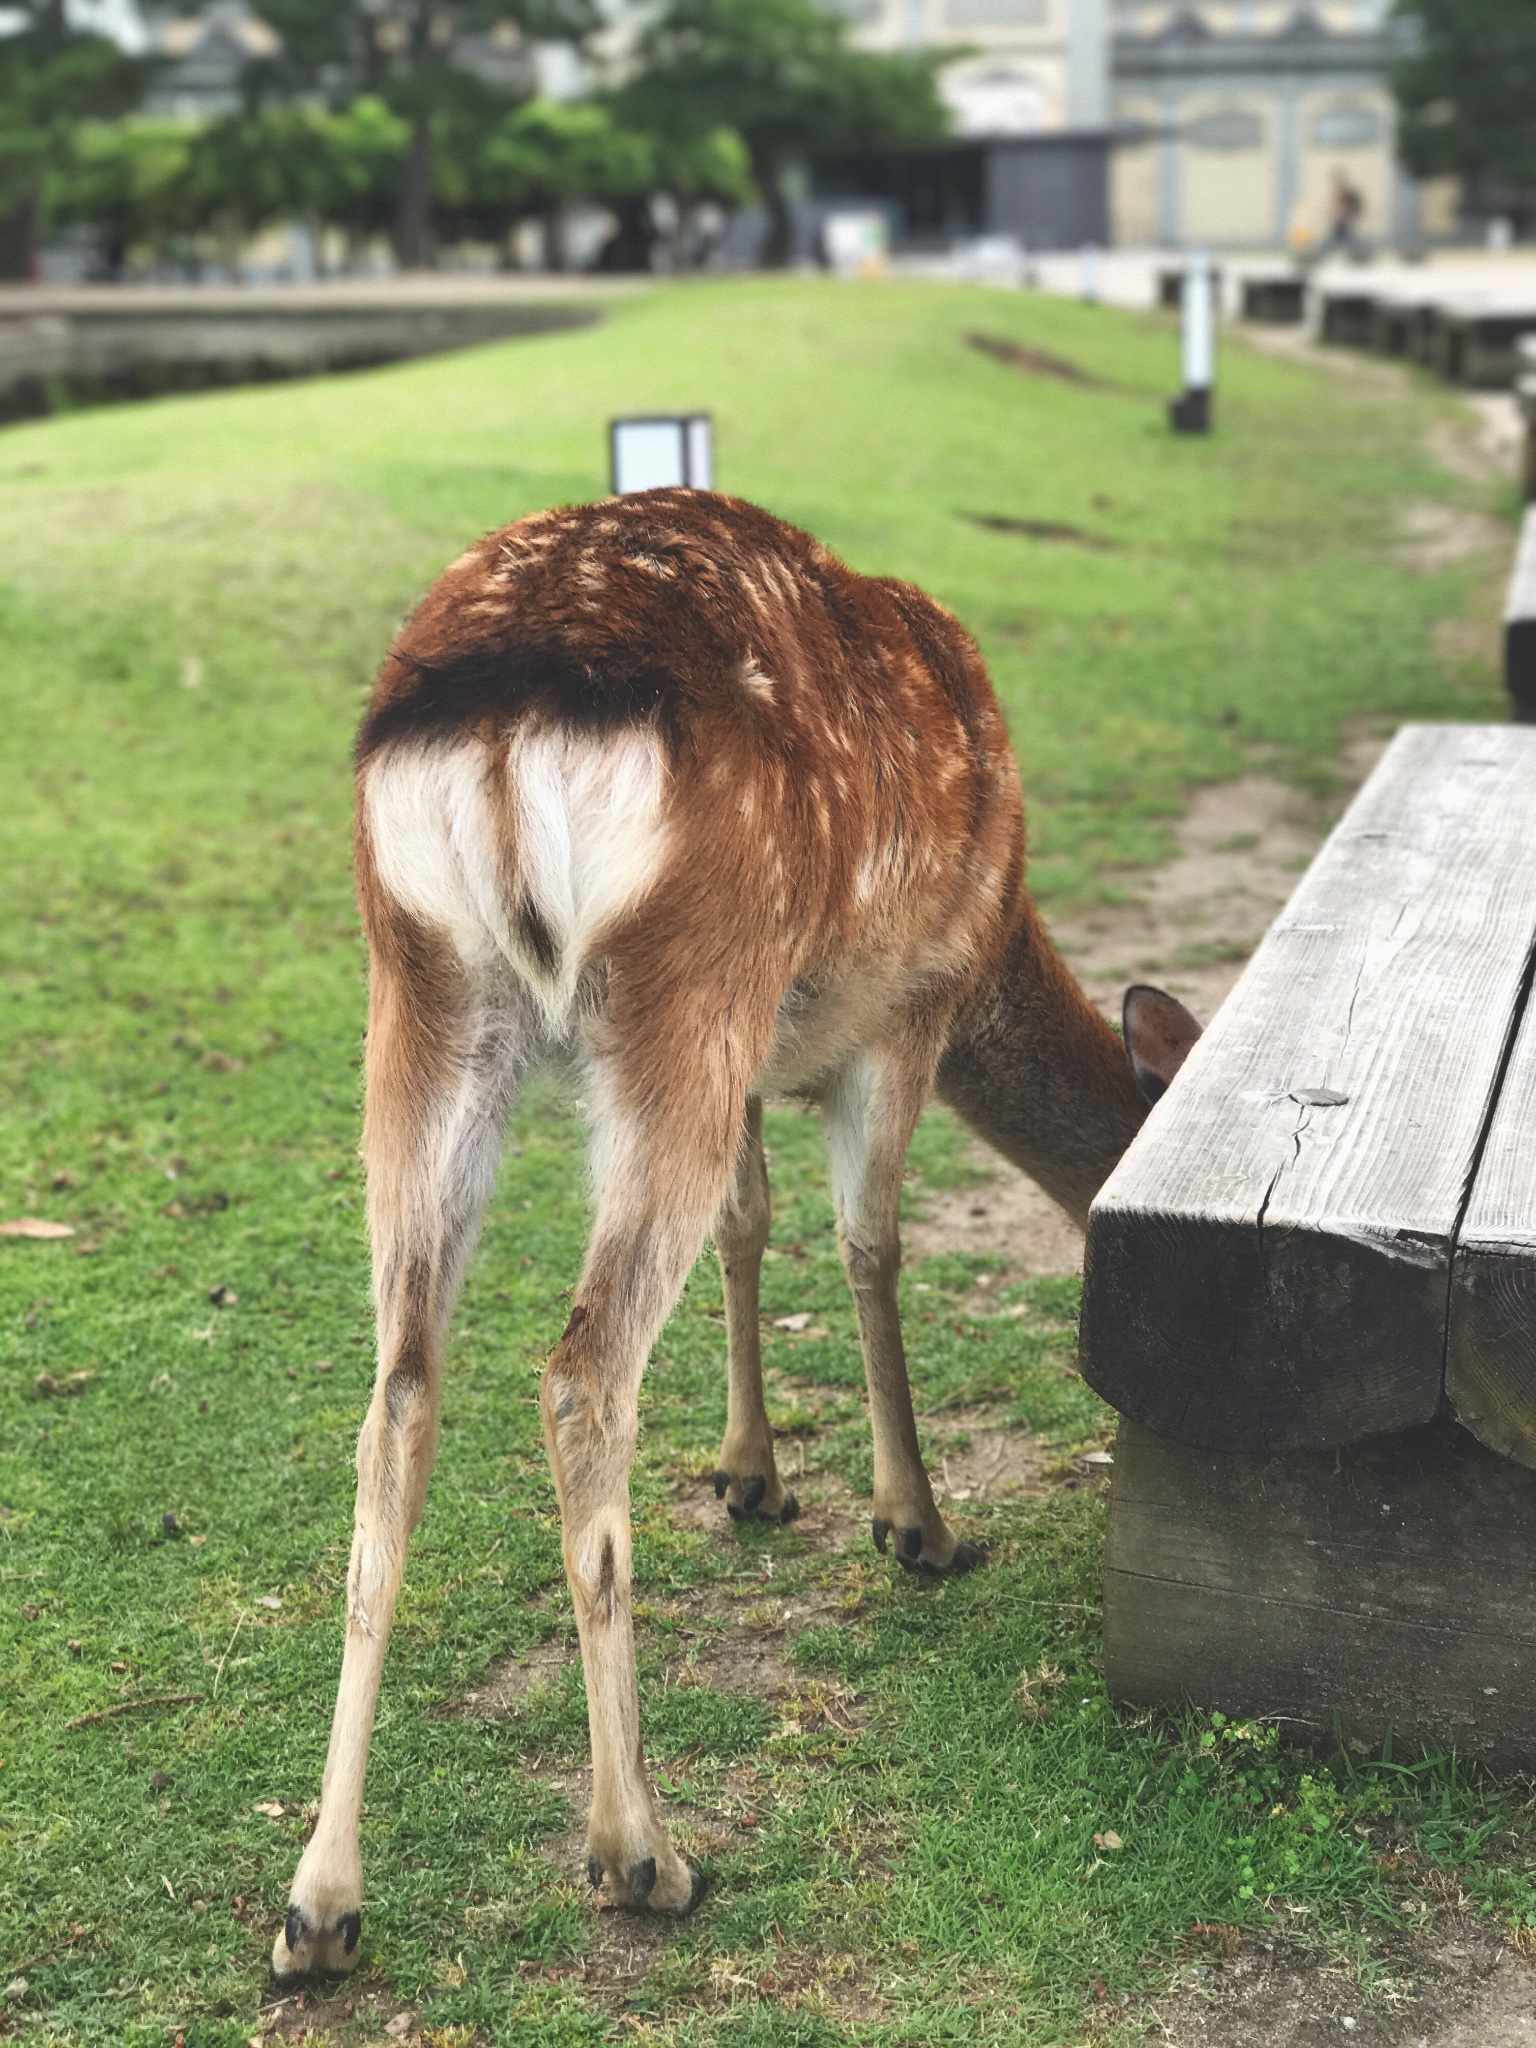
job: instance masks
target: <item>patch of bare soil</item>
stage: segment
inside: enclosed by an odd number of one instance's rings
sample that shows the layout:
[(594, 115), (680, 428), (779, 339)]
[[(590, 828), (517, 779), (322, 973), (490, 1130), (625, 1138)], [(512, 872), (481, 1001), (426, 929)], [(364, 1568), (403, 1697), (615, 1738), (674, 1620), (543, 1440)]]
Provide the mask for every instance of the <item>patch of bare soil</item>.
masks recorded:
[(1467, 481), (1480, 484), (1510, 479), (1518, 470), (1524, 431), (1523, 417), (1513, 392), (1462, 393), (1462, 401), (1471, 417), (1466, 421), (1447, 421), (1436, 424), (1427, 439), (1430, 452), (1443, 468)]
[(1430, 1937), (1403, 1941), (1386, 1962), (1387, 1980), (1372, 2000), (1366, 2000), (1351, 1970), (1326, 1964), (1283, 1943), (1248, 1944), (1230, 1961), (1211, 1964), (1201, 1980), (1181, 1989), (1157, 2007), (1151, 2037), (1173, 2048), (1324, 2048), (1347, 2042), (1354, 2048), (1530, 2048), (1536, 2041), (1536, 1969), (1484, 1928), (1461, 1923)]
[[(430, 2029), (424, 2036), (419, 2015), (380, 1988), (354, 1978), (344, 1983), (281, 1994), (274, 1989), (262, 2006), (255, 2029), (248, 2039), (253, 2043), (302, 2042), (309, 2048), (434, 2048), (443, 2037), (440, 2029)], [(478, 2048), (485, 2037), (474, 2033), (452, 2035), (453, 2048)]]
[(1031, 1432), (1004, 1426), (993, 1410), (983, 1408), (951, 1410), (925, 1419), (937, 1445), (929, 1468), (939, 1496), (958, 1503), (997, 1501), (1046, 1493), (1055, 1473), (1052, 1455)]
[(1007, 1257), (1011, 1278), (1020, 1279), (1072, 1273), (1081, 1267), (1082, 1235), (1068, 1218), (1034, 1182), (994, 1154), (977, 1148), (973, 1152), (978, 1185), (923, 1194), (924, 1216), (909, 1221), (903, 1228), (904, 1260), (909, 1266), (950, 1250)]
[(504, 1718), (520, 1700), (539, 1687), (554, 1685), (580, 1654), (575, 1637), (549, 1639), (524, 1652), (514, 1653), (492, 1665), (480, 1686), (468, 1692), (454, 1710), (472, 1718)]
[(1508, 527), (1484, 511), (1431, 499), (1411, 500), (1400, 506), (1397, 517), (1401, 538), (1396, 550), (1399, 561), (1418, 574), (1434, 574), (1453, 564), (1482, 554), (1509, 554), (1512, 539)]

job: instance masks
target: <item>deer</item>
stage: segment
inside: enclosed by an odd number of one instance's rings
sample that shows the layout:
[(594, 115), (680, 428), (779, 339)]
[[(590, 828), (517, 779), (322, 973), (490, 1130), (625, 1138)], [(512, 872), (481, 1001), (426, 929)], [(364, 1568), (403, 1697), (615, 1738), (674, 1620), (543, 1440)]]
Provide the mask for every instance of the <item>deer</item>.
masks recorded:
[(706, 1878), (673, 1846), (644, 1761), (632, 1626), (629, 1485), (643, 1369), (708, 1235), (716, 1244), (726, 1307), (727, 1416), (714, 1490), (733, 1518), (788, 1524), (798, 1509), (778, 1470), (763, 1388), (758, 1285), (771, 1214), (761, 1124), (765, 1094), (816, 1104), (825, 1123), (838, 1243), (857, 1312), (873, 1441), (872, 1539), (904, 1571), (944, 1579), (984, 1562), (943, 1520), (922, 1461), (898, 1313), (899, 1197), (909, 1139), (932, 1091), (1079, 1221), (1201, 1028), (1170, 995), (1132, 988), (1118, 1037), (1065, 968), (1025, 887), (1023, 801), (1009, 736), (978, 649), (951, 615), (909, 583), (854, 574), (814, 539), (743, 500), (667, 488), (529, 516), (478, 541), (440, 576), (386, 654), (356, 745), (355, 881), (371, 958), (362, 1139), (377, 1332), (376, 1382), (360, 1436), (342, 1667), (315, 1831), (299, 1863), (271, 1961), (277, 1978), (346, 1974), (357, 1962), (363, 1893), (358, 1833), (366, 1760), (393, 1611), (435, 1453), (438, 1380), (450, 1317), (498, 1164), (502, 1131), (521, 1079), (542, 1058), (574, 1063), (590, 1128), (593, 1225), (565, 1327), (541, 1374), (540, 1405), (587, 1688), (592, 1760), (587, 1876), (619, 1906), (685, 1916), (700, 1902)]

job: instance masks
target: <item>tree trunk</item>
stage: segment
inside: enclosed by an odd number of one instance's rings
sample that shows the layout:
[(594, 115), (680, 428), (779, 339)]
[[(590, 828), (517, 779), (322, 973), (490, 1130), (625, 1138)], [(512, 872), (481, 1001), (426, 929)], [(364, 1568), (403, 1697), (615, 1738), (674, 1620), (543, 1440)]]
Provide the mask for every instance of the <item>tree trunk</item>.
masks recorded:
[(430, 116), (426, 111), (419, 111), (414, 117), (399, 206), (396, 239), (398, 261), (404, 269), (430, 268), (435, 256), (431, 202), (433, 162), (433, 141)]
[(38, 208), (37, 193), (30, 193), (8, 210), (0, 212), (0, 282), (22, 282), (31, 281)]

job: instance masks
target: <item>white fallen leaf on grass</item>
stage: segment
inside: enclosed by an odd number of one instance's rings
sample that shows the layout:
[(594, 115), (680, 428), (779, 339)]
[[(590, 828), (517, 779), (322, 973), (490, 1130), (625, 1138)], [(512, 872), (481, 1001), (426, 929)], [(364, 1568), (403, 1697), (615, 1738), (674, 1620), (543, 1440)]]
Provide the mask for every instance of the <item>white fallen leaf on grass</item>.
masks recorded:
[(257, 1596), (254, 1604), (265, 1609), (276, 1611), (281, 1610), (283, 1603), (278, 1595)]
[(45, 1219), (24, 1217), (0, 1221), (0, 1236), (39, 1240), (52, 1240), (73, 1238), (76, 1234), (74, 1227)]
[(811, 1312), (798, 1312), (774, 1320), (773, 1327), (778, 1330), (796, 1334), (805, 1330), (812, 1320)]
[(280, 1802), (272, 1801), (255, 1802), (253, 1810), (269, 1818), (276, 1819), (283, 1816), (284, 1808)]
[(1112, 1830), (1101, 1833), (1095, 1833), (1093, 1837), (1094, 1846), (1099, 1849), (1112, 1851), (1121, 1849), (1123, 1845), (1122, 1839), (1117, 1832)]

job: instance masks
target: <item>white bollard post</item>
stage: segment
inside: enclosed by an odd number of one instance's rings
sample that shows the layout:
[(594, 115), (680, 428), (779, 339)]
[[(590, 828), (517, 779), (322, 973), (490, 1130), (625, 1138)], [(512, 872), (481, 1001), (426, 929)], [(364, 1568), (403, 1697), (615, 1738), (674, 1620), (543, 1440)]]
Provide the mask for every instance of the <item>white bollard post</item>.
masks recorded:
[(1182, 289), (1182, 344), (1183, 392), (1170, 408), (1170, 420), (1176, 432), (1209, 433), (1215, 377), (1216, 321), (1215, 281), (1209, 256), (1204, 250), (1191, 250), (1186, 259)]

